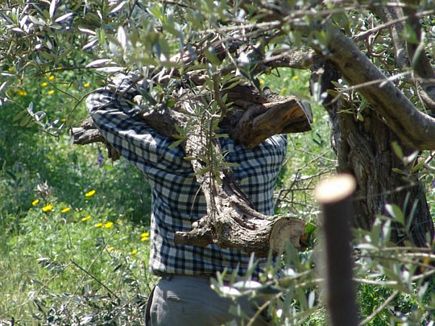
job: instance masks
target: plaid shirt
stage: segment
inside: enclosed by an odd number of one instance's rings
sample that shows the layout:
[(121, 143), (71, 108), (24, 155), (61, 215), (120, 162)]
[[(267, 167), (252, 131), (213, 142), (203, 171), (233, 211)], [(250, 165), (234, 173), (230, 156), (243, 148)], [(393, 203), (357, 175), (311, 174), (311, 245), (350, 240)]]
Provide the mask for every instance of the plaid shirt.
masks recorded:
[[(170, 147), (171, 140), (160, 135), (137, 117), (138, 109), (126, 99), (134, 97), (134, 90), (130, 90), (121, 97), (109, 87), (100, 90), (88, 97), (87, 104), (91, 116), (106, 140), (119, 151), (121, 155), (140, 169), (148, 179), (152, 190), (151, 243), (150, 268), (156, 274), (213, 275), (226, 269), (231, 272), (237, 269), (240, 275), (245, 275), (250, 256), (239, 250), (221, 248), (215, 245), (209, 245), (205, 248), (187, 245), (176, 245), (174, 241), (175, 231), (189, 231), (193, 222), (207, 214), (205, 199), (196, 180), (190, 162), (184, 159), (184, 151), (179, 147)], [(222, 151), (228, 153), (225, 157), (228, 162), (237, 163), (232, 172), (239, 185), (258, 211), (268, 215), (273, 215), (273, 193), (276, 180), (285, 156), (287, 144), (286, 136), (277, 135), (268, 139), (254, 149), (248, 149), (234, 142), (229, 138), (219, 138)]]

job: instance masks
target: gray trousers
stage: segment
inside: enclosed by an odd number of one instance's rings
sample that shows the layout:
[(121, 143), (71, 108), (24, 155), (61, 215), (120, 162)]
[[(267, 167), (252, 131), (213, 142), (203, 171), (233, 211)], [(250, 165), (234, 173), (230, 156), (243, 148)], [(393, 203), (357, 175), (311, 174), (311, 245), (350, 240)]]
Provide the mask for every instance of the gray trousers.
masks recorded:
[[(221, 297), (211, 289), (209, 279), (204, 277), (184, 276), (175, 275), (177, 276), (164, 277), (160, 280), (155, 288), (150, 302), (149, 315), (150, 319), (147, 324), (153, 326), (209, 326), (230, 324), (231, 325), (246, 325), (249, 319), (242, 320), (236, 318), (234, 314), (230, 313), (230, 307), (235, 304), (229, 299)], [(241, 298), (237, 302), (245, 315), (251, 317), (255, 315), (256, 311), (256, 307), (245, 298)], [(254, 326), (268, 325), (266, 319), (260, 314), (253, 324)]]

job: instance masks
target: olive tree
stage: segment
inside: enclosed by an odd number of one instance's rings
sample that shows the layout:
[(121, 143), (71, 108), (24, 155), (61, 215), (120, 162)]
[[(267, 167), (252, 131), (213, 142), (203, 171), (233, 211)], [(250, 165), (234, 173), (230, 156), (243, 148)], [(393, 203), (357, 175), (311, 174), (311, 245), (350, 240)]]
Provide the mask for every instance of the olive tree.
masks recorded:
[[(148, 121), (168, 121), (172, 131), (169, 136), (184, 142), (198, 125), (204, 124), (212, 131), (202, 148), (213, 148), (213, 137), (219, 137), (218, 124), (228, 118), (235, 126), (248, 111), (245, 136), (260, 129), (252, 128), (253, 118), (266, 113), (268, 107), (284, 107), (284, 112), (298, 112), (288, 120), (298, 122), (293, 125), (286, 123), (271, 133), (303, 131), (309, 128), (310, 113), (306, 106), (297, 99), (280, 98), (260, 85), (258, 77), (281, 67), (311, 70), (311, 100), (324, 106), (331, 120), (331, 139), (337, 159), (337, 171), (351, 173), (357, 180), (354, 226), (366, 230), (379, 230), (379, 215), (392, 224), (392, 241), (397, 244), (431, 248), (434, 235), (434, 226), (426, 196), (435, 142), (435, 75), (433, 67), (433, 4), (430, 0), (397, 2), (369, 1), (356, 2), (350, 1), (145, 1), (129, 0), (64, 2), (55, 0), (37, 2), (10, 0), (3, 4), (0, 13), (0, 63), (2, 70), (0, 87), (2, 105), (13, 99), (11, 88), (18, 83), (55, 71), (77, 71), (73, 79), (84, 74), (93, 75), (99, 85), (107, 84), (108, 75), (123, 73), (134, 77), (130, 87), (147, 84), (138, 91), (133, 104), (144, 108)], [(206, 175), (208, 187), (217, 187), (215, 193), (232, 191), (238, 193), (222, 172), (228, 170), (218, 151), (214, 151), (213, 159), (202, 152), (190, 152), (187, 141), (186, 152), (193, 157), (193, 167), (200, 179)], [(203, 245), (215, 241), (228, 246), (213, 220), (197, 225), (188, 238)], [(178, 116), (178, 103), (183, 101), (183, 96), (195, 97), (203, 109), (195, 111), (187, 120)], [(58, 131), (66, 127), (43, 119), (43, 109), (34, 104), (27, 110), (29, 115), (45, 128)], [(82, 142), (104, 141), (93, 127), (85, 124), (77, 137), (87, 138)], [(265, 216), (260, 216), (241, 200), (236, 203), (241, 210), (234, 215), (269, 221)], [(264, 125), (275, 128), (279, 120), (274, 114)], [(290, 275), (277, 285), (287, 288), (295, 278)], [(86, 98), (86, 94), (71, 101), (71, 106), (76, 107)], [(240, 98), (250, 98), (249, 105), (240, 105)], [(293, 220), (286, 220), (284, 225), (291, 228)], [(378, 245), (389, 239), (380, 239)], [(274, 232), (270, 227), (267, 236)]]

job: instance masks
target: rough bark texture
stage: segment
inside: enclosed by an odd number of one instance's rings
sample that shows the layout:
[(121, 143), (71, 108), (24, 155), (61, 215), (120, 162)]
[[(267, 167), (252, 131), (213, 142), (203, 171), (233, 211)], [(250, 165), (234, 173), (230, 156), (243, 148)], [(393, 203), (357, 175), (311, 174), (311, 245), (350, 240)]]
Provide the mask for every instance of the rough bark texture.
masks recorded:
[(404, 1), (409, 4), (403, 8), (404, 12), (408, 17), (407, 23), (409, 24), (415, 33), (416, 37), (416, 42), (407, 41), (407, 50), (410, 63), (412, 68), (417, 76), (421, 78), (421, 79), (418, 83), (420, 87), (420, 91), (421, 97), (427, 109), (433, 114), (435, 114), (435, 72), (432, 66), (430, 59), (427, 55), (423, 46), (424, 42), (422, 38), (422, 28), (419, 17), (417, 15), (416, 6), (418, 2), (413, 0)]
[[(193, 225), (193, 229), (189, 232), (177, 232), (175, 236), (175, 243), (202, 246), (214, 243), (224, 248), (235, 248), (242, 249), (246, 252), (255, 252), (257, 256), (266, 256), (270, 250), (275, 254), (280, 254), (284, 249), (286, 244), (289, 240), (295, 247), (299, 247), (299, 240), (304, 231), (304, 222), (298, 219), (287, 217), (272, 218), (264, 215), (254, 210), (250, 202), (236, 184), (229, 171), (210, 171), (203, 173), (204, 164), (199, 160), (191, 160), (192, 166), (205, 197), (207, 205), (207, 215)], [(199, 129), (197, 133), (188, 136), (185, 147), (186, 155), (190, 157), (201, 157), (210, 151), (211, 146), (213, 151), (213, 157), (222, 155), (218, 145), (206, 137), (206, 131)]]
[[(236, 86), (231, 91), (226, 93), (229, 102), (234, 103), (219, 125), (226, 132), (237, 142), (247, 147), (252, 148), (271, 136), (276, 134), (285, 133), (305, 132), (311, 129), (312, 115), (309, 105), (303, 103), (297, 98), (293, 96), (282, 97), (268, 92), (261, 94), (251, 86)], [(150, 126), (166, 137), (173, 139), (178, 139), (180, 135), (177, 126), (183, 126), (189, 118), (179, 110), (167, 108), (163, 106), (156, 110), (142, 114), (142, 119)], [(71, 133), (74, 144), (83, 145), (96, 142), (106, 142), (90, 119), (86, 119), (80, 127), (72, 128)], [(181, 102), (177, 107), (181, 107), (183, 100)]]
[[(388, 127), (400, 138), (402, 142), (411, 148), (423, 150), (428, 149), (435, 149), (435, 118), (417, 110), (407, 97), (390, 81), (386, 77), (356, 46), (355, 44), (340, 31), (332, 26), (328, 24), (322, 27), (327, 34), (327, 42), (326, 46), (328, 50), (326, 56), (329, 60), (333, 62), (346, 80), (352, 85), (359, 85), (358, 91), (365, 97), (374, 110), (380, 114)], [(326, 53), (324, 48), (317, 48), (320, 54)]]
[[(328, 62), (317, 61), (323, 71), (320, 81), (323, 91), (329, 90), (330, 94), (324, 102), (332, 123), (334, 148), (337, 154), (338, 162), (337, 171), (354, 174), (358, 187), (356, 191), (354, 204), (355, 210), (354, 226), (369, 229), (378, 213), (388, 216), (384, 205), (388, 203), (398, 205), (404, 212), (409, 229), (394, 223), (393, 241), (400, 243), (407, 239), (419, 246), (424, 246), (433, 239), (434, 231), (433, 224), (427, 203), (423, 186), (415, 173), (411, 173), (409, 166), (404, 166), (403, 161), (399, 159), (392, 149), (392, 142), (396, 141), (401, 145), (405, 155), (411, 152), (390, 129), (374, 110), (366, 108), (363, 113), (363, 121), (358, 120), (351, 106), (341, 101), (332, 102), (334, 90), (334, 86), (332, 82), (338, 80), (339, 75), (334, 65)], [(397, 172), (402, 170), (406, 175)], [(315, 72), (314, 79), (318, 78)], [(318, 66), (314, 71), (319, 71)]]

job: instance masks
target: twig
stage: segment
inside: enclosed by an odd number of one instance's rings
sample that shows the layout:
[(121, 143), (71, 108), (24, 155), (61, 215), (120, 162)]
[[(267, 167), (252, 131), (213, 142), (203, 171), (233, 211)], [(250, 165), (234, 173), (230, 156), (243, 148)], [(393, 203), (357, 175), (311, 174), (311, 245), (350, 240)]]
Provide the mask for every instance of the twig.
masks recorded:
[(256, 320), (263, 311), (265, 309), (270, 305), (271, 301), (279, 298), (282, 294), (280, 291), (273, 299), (267, 300), (267, 301), (259, 307), (254, 315), (249, 321), (247, 325), (248, 326), (253, 326)]
[(360, 322), (359, 326), (361, 326), (365, 325), (369, 322), (376, 317), (376, 315), (382, 311), (399, 293), (399, 292), (400, 291), (396, 290), (379, 306), (373, 311), (371, 315), (370, 315), (362, 321)]
[(219, 81), (220, 79), (220, 74), (218, 73), (212, 73), (213, 88), (214, 98), (214, 99), (218, 105), (221, 110), (221, 119), (225, 116), (228, 110), (221, 96), (220, 85)]
[(62, 67), (46, 70), (42, 71), (41, 74), (47, 74), (62, 71), (79, 70), (94, 70), (100, 67), (95, 67), (77, 66), (73, 66), (71, 67)]
[(161, 0), (161, 3), (169, 5), (179, 6), (180, 7), (189, 9), (194, 10), (196, 9), (192, 7), (183, 3), (181, 2), (183, 1), (177, 1), (165, 0)]
[(396, 80), (408, 75), (412, 75), (412, 71), (407, 71), (389, 77), (384, 79), (381, 79), (373, 80), (355, 85), (349, 86), (338, 91), (338, 93), (330, 102), (330, 104), (334, 103), (339, 100), (342, 94), (356, 90), (362, 88), (373, 85), (380, 84), (380, 88), (382, 87), (384, 83), (388, 83), (387, 82)]
[[(375, 258), (380, 260), (384, 260), (397, 262), (405, 264), (410, 264), (416, 266), (428, 268), (432, 268), (432, 266), (428, 264), (419, 262), (414, 260), (405, 259), (396, 255), (391, 255), (387, 256), (379, 255), (371, 254), (373, 255), (361, 255), (358, 257), (365, 258), (369, 258), (373, 259)], [(423, 255), (421, 255), (411, 256), (411, 258), (415, 257), (416, 258), (430, 258), (428, 259), (434, 258), (434, 256), (421, 254)]]
[[(377, 26), (364, 32), (358, 34), (352, 38), (355, 42), (357, 42), (367, 37), (372, 34), (396, 24), (407, 20), (409, 18), (408, 16), (404, 16), (399, 18)], [(428, 10), (416, 14), (417, 17), (422, 17), (424, 16), (433, 14), (435, 11), (433, 10)]]
[(418, 248), (414, 247), (387, 247), (385, 248), (377, 248), (378, 251), (402, 251), (400, 252), (407, 251), (413, 251), (422, 252), (422, 251), (431, 253), (433, 249), (429, 248), (419, 247)]
[[(364, 284), (374, 285), (387, 286), (392, 286), (399, 285), (400, 283), (396, 281), (380, 281), (365, 279), (357, 278), (353, 278), (354, 281)], [(409, 280), (412, 282), (420, 280), (432, 275), (435, 274), (435, 269), (434, 269), (413, 277)]]
[(73, 265), (74, 265), (82, 271), (89, 276), (94, 280), (100, 285), (103, 287), (112, 295), (117, 299), (119, 300), (120, 298), (109, 288), (92, 274), (88, 271), (82, 267), (77, 263), (73, 260), (70, 260)]

